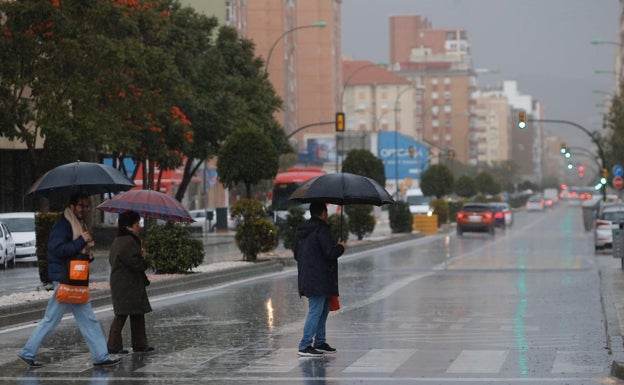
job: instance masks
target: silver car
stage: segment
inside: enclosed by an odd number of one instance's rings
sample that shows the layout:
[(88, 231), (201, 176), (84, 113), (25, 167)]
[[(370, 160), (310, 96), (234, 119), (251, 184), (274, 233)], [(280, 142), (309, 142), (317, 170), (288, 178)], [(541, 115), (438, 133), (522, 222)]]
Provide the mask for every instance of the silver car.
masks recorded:
[(624, 225), (624, 204), (619, 203), (615, 204), (606, 204), (600, 208), (594, 223), (594, 233), (595, 249), (598, 250), (608, 248), (612, 248), (612, 230), (619, 228), (620, 225)]

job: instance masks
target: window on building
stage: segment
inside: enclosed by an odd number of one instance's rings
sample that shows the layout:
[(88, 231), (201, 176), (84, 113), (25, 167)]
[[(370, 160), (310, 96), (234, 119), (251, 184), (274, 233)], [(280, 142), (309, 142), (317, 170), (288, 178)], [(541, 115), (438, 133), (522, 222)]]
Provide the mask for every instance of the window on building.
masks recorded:
[(439, 113), (439, 107), (437, 106), (432, 106), (431, 108), (431, 112), (433, 116), (437, 116)]
[(438, 78), (433, 77), (432, 79), (431, 77), (431, 84), (433, 85), (437, 85), (438, 83)]
[(444, 84), (448, 85), (449, 84), (451, 83), (451, 78), (449, 77), (445, 77), (444, 80)]
[(431, 94), (431, 98), (434, 99), (438, 99), (438, 92), (432, 92)]
[(431, 123), (432, 123), (432, 127), (438, 128), (439, 126), (439, 121), (437, 119), (433, 119)]
[(446, 40), (457, 40), (456, 35), (456, 31), (452, 30), (454, 31), (446, 31)]

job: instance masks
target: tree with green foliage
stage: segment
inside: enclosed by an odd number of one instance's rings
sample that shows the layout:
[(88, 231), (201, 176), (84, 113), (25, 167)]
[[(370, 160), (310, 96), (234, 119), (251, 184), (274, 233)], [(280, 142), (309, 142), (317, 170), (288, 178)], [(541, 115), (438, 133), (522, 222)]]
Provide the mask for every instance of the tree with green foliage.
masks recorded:
[(267, 219), (267, 214), (261, 204), (257, 200), (249, 199), (242, 199), (233, 204), (230, 214), (239, 220), (235, 237), (236, 243), (243, 255), (244, 261), (256, 261), (258, 253), (272, 251), (278, 246), (278, 233), (277, 229), (269, 219)]
[(452, 173), (449, 168), (441, 164), (437, 164), (429, 167), (422, 174), (420, 183), (420, 187), (425, 196), (434, 196), (438, 199), (453, 192), (454, 186), (454, 178)]
[(477, 189), (480, 193), (487, 195), (495, 195), (501, 193), (501, 188), (500, 184), (495, 181), (491, 174), (485, 172), (481, 172), (475, 177), (475, 181)]
[(164, 274), (187, 273), (193, 268), (199, 266), (203, 261), (205, 255), (203, 244), (201, 240), (192, 238), (188, 227), (182, 225), (174, 222), (167, 222), (164, 224), (154, 224), (149, 227), (145, 240), (146, 255), (150, 256), (150, 266), (157, 274)]
[(620, 91), (614, 95), (611, 101), (611, 106), (604, 118), (603, 125), (606, 130), (604, 136), (600, 137), (600, 143), (605, 152), (606, 164), (614, 165), (617, 164), (624, 164), (624, 101), (621, 99), (624, 91), (624, 83), (620, 83)]
[[(383, 162), (369, 151), (361, 149), (357, 149), (349, 151), (342, 165), (342, 172), (350, 173), (364, 176), (372, 179), (379, 183), (381, 186), (385, 186), (385, 172)], [(349, 230), (361, 240), (365, 236), (370, 235), (373, 231), (376, 224), (376, 220), (373, 214), (373, 207), (369, 205), (346, 205), (345, 211), (349, 218)]]
[(404, 201), (398, 201), (393, 204), (389, 206), (389, 218), (390, 226), (392, 233), (411, 233), (413, 230), (413, 216), (409, 209), (409, 204)]
[(296, 231), (299, 225), (305, 221), (305, 211), (299, 206), (291, 206), (288, 210), (286, 217), (286, 223), (283, 229), (282, 234), (283, 236), (284, 248), (292, 250), (294, 242), (296, 235)]
[(462, 197), (467, 198), (474, 196), (477, 192), (476, 184), (473, 178), (466, 175), (462, 175), (456, 180), (455, 185), (455, 192), (458, 196)]
[(362, 149), (350, 150), (342, 165), (342, 172), (352, 173), (368, 177), (378, 182), (381, 186), (385, 186), (386, 178), (383, 162), (369, 151)]
[(267, 135), (255, 128), (251, 127), (244, 127), (237, 130), (228, 137), (221, 147), (217, 163), (217, 172), (219, 176), (219, 180), (228, 188), (232, 188), (238, 183), (244, 183), (246, 190), (246, 197), (251, 199), (251, 187), (263, 180), (273, 178), (277, 173), (279, 156), (275, 147)]
[[(34, 176), (59, 164), (77, 160), (100, 161), (101, 154), (119, 160), (129, 157), (142, 166), (145, 187), (158, 189), (151, 181), (161, 179), (162, 172), (184, 165), (184, 176), (175, 196), (181, 200), (191, 179), (203, 162), (216, 155), (225, 138), (238, 127), (252, 125), (264, 132), (281, 153), (293, 151), (274, 115), (282, 103), (263, 69), (262, 59), (254, 56), (254, 46), (251, 41), (240, 37), (232, 27), (218, 27), (218, 19), (199, 14), (190, 7), (183, 7), (178, 0), (147, 1), (99, 0), (85, 2), (80, 0), (25, 0), (0, 2), (3, 23), (0, 38), (0, 102), (5, 106), (0, 113), (0, 135), (23, 142), (27, 145)], [(36, 151), (40, 146), (45, 137), (43, 151)], [(155, 175), (157, 165), (161, 175)]]
[(375, 217), (372, 213), (373, 209), (372, 205), (365, 205), (356, 204), (352, 205), (346, 205), (345, 210), (349, 219), (349, 230), (352, 234), (356, 235), (358, 240), (362, 240), (365, 236), (369, 236), (374, 230), (376, 223)]
[[(265, 73), (262, 60), (254, 55), (254, 45), (252, 41), (240, 37), (232, 27), (220, 27), (214, 46), (204, 52), (203, 61), (195, 58), (191, 61), (192, 69), (188, 81), (192, 92), (188, 93), (183, 105), (192, 107), (187, 109), (189, 118), (193, 123), (194, 139), (192, 148), (187, 152), (183, 179), (176, 195), (177, 200), (181, 200), (193, 176), (204, 161), (218, 154), (221, 145), (236, 127), (255, 126), (268, 137), (279, 154), (289, 153), (293, 151), (283, 129), (275, 118), (275, 112), (280, 108), (282, 103)], [(187, 33), (191, 35), (195, 33), (195, 28), (190, 26)]]

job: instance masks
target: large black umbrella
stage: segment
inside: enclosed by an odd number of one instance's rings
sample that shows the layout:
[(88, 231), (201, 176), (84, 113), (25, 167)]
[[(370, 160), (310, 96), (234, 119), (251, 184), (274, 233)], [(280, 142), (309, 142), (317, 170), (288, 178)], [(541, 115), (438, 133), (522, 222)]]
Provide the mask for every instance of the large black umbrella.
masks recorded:
[(319, 176), (304, 183), (300, 186), (290, 195), (289, 199), (304, 203), (322, 202), (339, 205), (356, 204), (367, 204), (379, 206), (386, 204), (394, 203), (393, 199), (387, 191), (373, 179), (356, 174), (346, 173), (332, 173)]
[(85, 162), (78, 161), (73, 163), (62, 165), (48, 171), (35, 182), (27, 191), (26, 195), (34, 194), (47, 197), (52, 194), (69, 196), (75, 193), (83, 193), (89, 195), (126, 191), (136, 186), (133, 182), (122, 173), (113, 167), (99, 163)]

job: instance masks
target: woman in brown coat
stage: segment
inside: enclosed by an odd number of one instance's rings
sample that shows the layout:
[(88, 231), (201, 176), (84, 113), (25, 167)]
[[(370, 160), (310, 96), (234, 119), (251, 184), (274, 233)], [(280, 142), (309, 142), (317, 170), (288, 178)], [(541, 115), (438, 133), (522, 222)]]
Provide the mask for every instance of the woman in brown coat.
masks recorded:
[(111, 246), (109, 260), (111, 266), (110, 285), (114, 312), (115, 316), (111, 325), (108, 340), (108, 350), (110, 354), (129, 354), (128, 350), (124, 350), (121, 333), (128, 315), (130, 318), (132, 346), (134, 352), (149, 352), (155, 349), (149, 346), (146, 334), (144, 314), (152, 311), (147, 294), (146, 287), (149, 283), (145, 271), (148, 267), (148, 262), (140, 240), (138, 236), (140, 229), (140, 216), (136, 212), (126, 211), (119, 214), (118, 225), (118, 233)]

